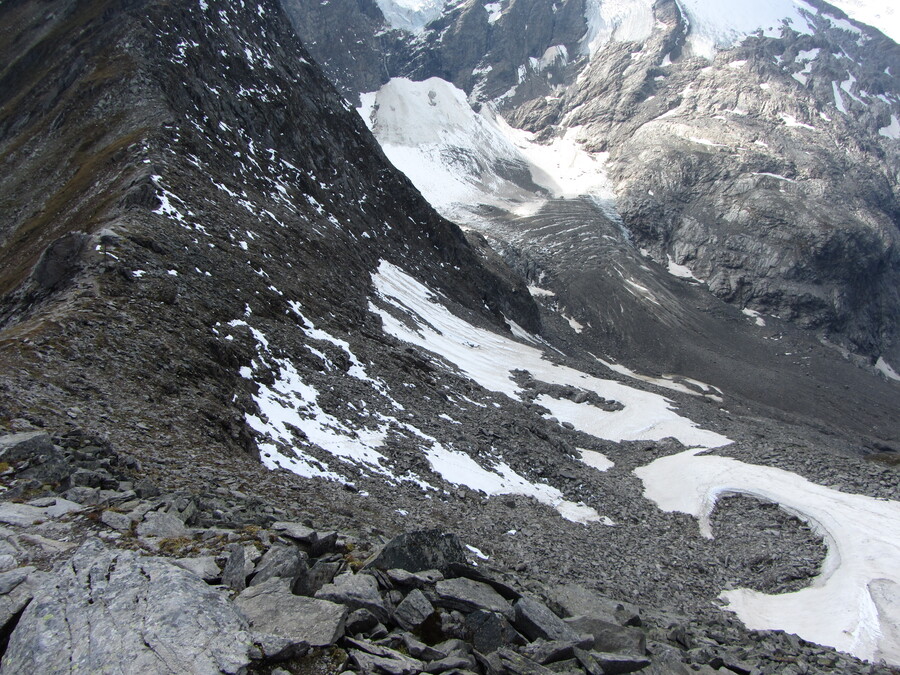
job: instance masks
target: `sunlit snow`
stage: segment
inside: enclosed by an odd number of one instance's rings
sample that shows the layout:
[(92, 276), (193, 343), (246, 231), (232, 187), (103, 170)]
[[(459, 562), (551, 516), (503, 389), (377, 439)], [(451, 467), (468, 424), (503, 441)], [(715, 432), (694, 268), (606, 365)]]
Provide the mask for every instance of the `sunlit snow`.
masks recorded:
[(707, 455), (696, 449), (659, 459), (634, 471), (644, 483), (646, 496), (664, 510), (687, 513), (699, 519), (701, 531), (711, 537), (710, 516), (719, 497), (731, 493), (748, 494), (777, 504), (813, 526), (825, 539), (829, 550), (820, 575), (804, 590), (771, 596), (744, 588), (721, 594), (749, 629), (781, 629), (818, 643), (831, 646), (865, 659), (881, 659), (900, 664), (900, 503), (845, 493), (810, 482), (801, 476), (776, 468), (748, 464), (729, 458)]
[(597, 378), (568, 367), (556, 365), (545, 359), (540, 350), (475, 326), (455, 316), (439, 303), (431, 291), (397, 267), (383, 260), (372, 280), (380, 297), (412, 320), (416, 329), (370, 302), (370, 309), (381, 317), (384, 330), (397, 338), (424, 348), (457, 368), (485, 388), (519, 400), (523, 391), (512, 378), (513, 371), (525, 370), (537, 380), (552, 384), (567, 385), (594, 392), (603, 398), (619, 402), (624, 406), (622, 410), (610, 412), (589, 404), (543, 395), (535, 400), (561, 422), (569, 422), (577, 429), (606, 440), (658, 440), (672, 436), (686, 445), (697, 445), (710, 448), (729, 444), (730, 440), (722, 435), (698, 428), (692, 421), (675, 413), (669, 400), (661, 396), (631, 388), (614, 381)]

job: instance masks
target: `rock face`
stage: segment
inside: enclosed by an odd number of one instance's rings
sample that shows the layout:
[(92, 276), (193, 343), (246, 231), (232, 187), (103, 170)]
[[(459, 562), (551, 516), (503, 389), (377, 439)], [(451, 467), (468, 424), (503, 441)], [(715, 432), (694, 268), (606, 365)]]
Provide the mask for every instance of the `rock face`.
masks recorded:
[[(690, 269), (718, 297), (734, 305), (774, 315), (820, 333), (867, 357), (900, 360), (897, 318), (900, 313), (898, 235), (900, 146), (891, 125), (900, 117), (900, 87), (890, 73), (900, 46), (870, 27), (840, 20), (836, 10), (804, 12), (779, 34), (753, 35), (737, 44), (714, 36), (717, 49), (700, 47), (711, 21), (693, 16), (674, 1), (635, 4), (627, 21), (609, 4), (529, 0), (488, 12), (480, 5), (449, 5), (411, 41), (369, 7), (283, 3), (297, 30), (331, 78), (349, 96), (373, 90), (393, 77), (443, 78), (464, 91), (472, 102), (497, 108), (510, 123), (548, 140), (568, 132), (590, 150), (609, 152), (609, 171), (618, 196), (616, 210), (636, 246), (665, 268), (670, 261)], [(513, 240), (526, 251), (540, 251), (544, 241)], [(556, 248), (574, 245), (557, 237)]]
[(185, 669), (188, 663), (195, 672), (220, 673), (239, 673), (249, 662), (248, 649), (252, 641), (247, 624), (224, 597), (195, 576), (161, 559), (140, 557), (132, 552), (111, 550), (94, 541), (79, 549), (51, 586), (42, 589), (28, 606), (14, 633), (2, 662), (2, 673), (41, 672), (83, 672), (170, 673)]

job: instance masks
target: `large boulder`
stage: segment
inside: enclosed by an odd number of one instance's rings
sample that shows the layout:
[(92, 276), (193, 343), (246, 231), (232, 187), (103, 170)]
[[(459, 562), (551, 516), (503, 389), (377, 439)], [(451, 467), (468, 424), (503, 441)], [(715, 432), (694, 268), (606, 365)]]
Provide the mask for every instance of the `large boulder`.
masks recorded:
[(466, 555), (456, 535), (445, 533), (437, 529), (432, 529), (405, 533), (391, 540), (366, 563), (366, 567), (373, 567), (384, 570), (401, 569), (410, 572), (417, 572), (436, 569), (444, 573), (454, 564), (466, 564)]
[(348, 609), (341, 605), (324, 600), (295, 595), (291, 592), (289, 579), (274, 577), (263, 583), (250, 587), (237, 596), (235, 602), (247, 618), (255, 631), (272, 634), (314, 646), (325, 646), (332, 645), (343, 636)]
[(94, 539), (82, 545), (51, 583), (46, 584), (28, 605), (10, 639), (0, 673), (111, 672), (129, 674), (169, 674), (173, 672), (216, 673), (240, 673), (250, 662), (249, 650), (254, 641), (246, 621), (221, 594), (190, 573), (161, 558), (140, 556), (134, 551), (110, 550)]

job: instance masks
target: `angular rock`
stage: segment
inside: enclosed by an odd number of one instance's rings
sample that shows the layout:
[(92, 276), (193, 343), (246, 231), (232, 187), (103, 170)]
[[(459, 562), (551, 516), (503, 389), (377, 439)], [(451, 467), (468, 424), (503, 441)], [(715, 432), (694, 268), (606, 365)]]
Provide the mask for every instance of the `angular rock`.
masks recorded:
[(508, 648), (502, 648), (495, 652), (492, 656), (500, 666), (500, 670), (515, 675), (552, 675), (554, 671), (531, 660), (515, 652)]
[(383, 673), (387, 675), (415, 675), (422, 672), (422, 662), (396, 652), (396, 656), (387, 657), (374, 655), (367, 652), (355, 649), (349, 649), (348, 654), (351, 660), (362, 673)]
[(194, 672), (239, 673), (248, 665), (251, 636), (246, 622), (223, 596), (193, 575), (163, 559), (138, 556), (135, 552), (109, 550), (93, 539), (81, 546), (50, 583), (44, 585), (26, 609), (13, 633), (2, 663), (1, 673), (116, 672), (168, 674), (188, 663)]
[(246, 554), (243, 546), (235, 544), (229, 547), (230, 553), (222, 573), (222, 584), (233, 590), (238, 592), (242, 591), (246, 588), (247, 566)]
[(561, 619), (542, 603), (530, 597), (523, 597), (514, 603), (515, 617), (513, 624), (516, 629), (531, 640), (541, 639), (546, 640), (558, 640), (574, 642), (578, 640), (578, 634)]
[(511, 586), (488, 575), (478, 568), (468, 564), (464, 564), (452, 563), (448, 570), (450, 577), (463, 577), (489, 585), (507, 600), (513, 601), (523, 597), (521, 593)]
[(632, 604), (616, 601), (584, 587), (572, 583), (554, 588), (550, 595), (554, 605), (559, 608), (562, 617), (590, 616), (625, 626), (641, 626), (641, 620), (638, 608)]
[(569, 641), (554, 641), (538, 640), (526, 646), (522, 651), (523, 655), (531, 659), (540, 664), (545, 665), (575, 658), (575, 649), (580, 647), (579, 644)]
[(0, 436), (0, 460), (10, 463), (30, 458), (47, 453), (52, 453), (55, 449), (48, 433), (37, 431), (30, 431)]
[(302, 544), (313, 545), (317, 542), (318, 538), (316, 531), (299, 523), (280, 521), (275, 523), (269, 528), (281, 534), (295, 540)]
[(399, 625), (406, 630), (413, 630), (417, 628), (429, 618), (434, 613), (434, 607), (424, 594), (419, 589), (413, 589), (396, 608), (394, 612), (394, 618)]
[[(292, 582), (303, 573), (308, 579), (308, 555), (295, 546), (274, 545), (268, 550), (256, 566), (256, 570), (249, 586), (257, 585), (275, 577), (288, 579)], [(301, 592), (300, 595), (308, 595)]]
[(510, 620), (515, 619), (515, 613), (511, 605), (491, 587), (483, 583), (464, 578), (456, 578), (438, 582), (435, 586), (435, 591), (438, 597), (437, 604), (464, 612), (472, 612), (479, 609), (498, 613)]
[(173, 563), (186, 570), (194, 574), (206, 582), (210, 582), (220, 579), (223, 574), (214, 556), (203, 556), (192, 558), (182, 558), (173, 560)]
[(651, 665), (651, 661), (643, 656), (632, 656), (620, 654), (590, 652), (591, 657), (593, 657), (602, 669), (603, 675), (622, 675), (639, 671)]
[(253, 637), (253, 646), (250, 651), (251, 658), (257, 661), (261, 661), (270, 663), (283, 661), (303, 656), (309, 651), (310, 645), (306, 642), (271, 634), (254, 632)]
[(254, 630), (280, 636), (319, 647), (332, 645), (343, 636), (348, 611), (346, 607), (328, 601), (294, 595), (291, 591), (288, 580), (275, 577), (245, 590), (236, 597), (234, 602), (247, 618)]
[(368, 641), (346, 638), (345, 644), (356, 649), (348, 650), (352, 661), (360, 668), (361, 672), (383, 672), (389, 675), (413, 675), (423, 671), (424, 665), (420, 660), (412, 658), (397, 651)]
[(31, 573), (35, 571), (35, 567), (27, 566), (14, 569), (0, 574), (0, 595), (5, 595), (9, 593), (26, 580)]
[(392, 583), (403, 587), (420, 588), (433, 585), (437, 582), (444, 579), (444, 575), (439, 570), (426, 570), (415, 573), (400, 569), (390, 569), (385, 572)]
[(78, 512), (84, 510), (84, 506), (78, 503), (62, 498), (55, 498), (53, 504), (48, 505), (45, 510), (46, 515), (52, 518), (57, 518), (72, 513)]
[(184, 525), (182, 521), (173, 515), (159, 511), (151, 511), (144, 516), (144, 520), (137, 526), (136, 533), (139, 537), (150, 537), (171, 538), (188, 536), (190, 532)]
[(315, 598), (327, 600), (347, 606), (350, 610), (359, 609), (367, 609), (381, 622), (387, 622), (390, 617), (390, 613), (379, 593), (376, 580), (368, 574), (354, 574), (348, 573), (336, 577), (333, 583), (327, 584), (315, 593)]
[(27, 527), (47, 519), (46, 510), (41, 508), (27, 505), (8, 502), (0, 502), (0, 523), (4, 523), (21, 527)]
[(503, 647), (514, 645), (522, 645), (527, 642), (502, 615), (484, 610), (477, 610), (467, 615), (465, 621), (465, 629), (467, 638), (472, 644), (476, 650), (484, 654), (489, 654)]
[(453, 563), (466, 564), (464, 549), (454, 534), (447, 534), (437, 529), (432, 529), (405, 533), (391, 540), (378, 552), (366, 562), (366, 566), (386, 570), (397, 568), (412, 572), (436, 569), (444, 573)]
[(594, 639), (592, 649), (601, 652), (635, 654), (642, 655), (646, 653), (646, 635), (639, 629), (621, 626), (617, 624), (590, 617), (581, 616), (564, 619), (565, 623), (578, 634), (590, 634)]
[(347, 618), (345, 627), (347, 634), (354, 635), (368, 632), (377, 626), (379, 621), (371, 612), (366, 609), (358, 609), (351, 612)]
[(116, 512), (115, 511), (105, 510), (101, 515), (101, 522), (111, 528), (121, 532), (126, 532), (130, 531), (134, 521), (125, 514)]
[(423, 672), (430, 673), (441, 673), (452, 670), (472, 670), (475, 666), (475, 659), (472, 657), (466, 657), (454, 655), (427, 663), (423, 668)]
[(449, 655), (442, 651), (428, 645), (418, 640), (412, 634), (404, 632), (400, 634), (401, 639), (405, 648), (410, 655), (416, 658), (428, 661), (438, 660)]
[(331, 583), (339, 572), (345, 567), (345, 563), (339, 562), (327, 562), (319, 560), (315, 563), (309, 571), (307, 582), (307, 588), (306, 592), (300, 592), (299, 577), (295, 587), (294, 592), (299, 594), (308, 595), (313, 595), (325, 585)]

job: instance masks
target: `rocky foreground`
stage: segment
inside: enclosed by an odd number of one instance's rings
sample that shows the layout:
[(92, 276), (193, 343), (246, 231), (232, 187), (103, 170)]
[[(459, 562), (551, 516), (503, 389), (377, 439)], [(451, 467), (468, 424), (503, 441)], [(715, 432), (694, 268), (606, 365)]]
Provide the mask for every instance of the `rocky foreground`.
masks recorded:
[(730, 620), (717, 627), (633, 605), (580, 585), (547, 585), (490, 567), (481, 552), (438, 530), (411, 531), (387, 541), (368, 541), (349, 533), (325, 531), (291, 520), (291, 514), (224, 486), (210, 494), (164, 493), (141, 475), (140, 462), (75, 429), (54, 438), (40, 429), (0, 436), (4, 502), (0, 502), (0, 640), (2, 673), (385, 673), (389, 675), (435, 674), (648, 673), (896, 673), (779, 632), (748, 632)]

